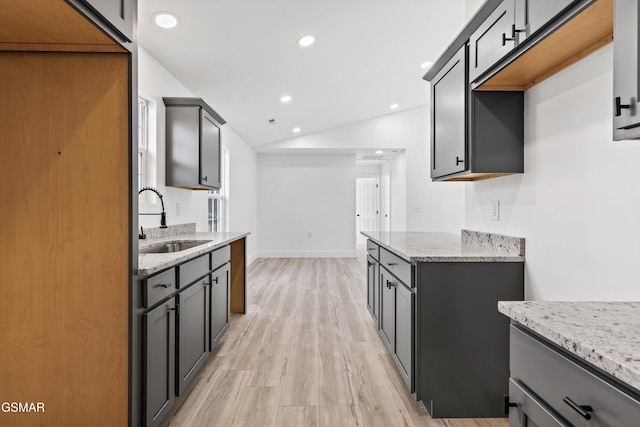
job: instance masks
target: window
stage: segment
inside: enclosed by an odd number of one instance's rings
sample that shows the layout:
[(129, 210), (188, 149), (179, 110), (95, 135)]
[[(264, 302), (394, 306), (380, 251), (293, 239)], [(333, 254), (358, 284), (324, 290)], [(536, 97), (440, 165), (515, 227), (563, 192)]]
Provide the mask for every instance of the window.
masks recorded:
[(227, 173), (228, 167), (228, 154), (226, 148), (222, 147), (220, 167), (221, 185), (219, 189), (209, 191), (208, 216), (208, 226), (210, 232), (221, 232), (226, 231), (227, 194), (226, 190), (228, 185), (228, 177)]
[(138, 189), (140, 189), (147, 184), (145, 179), (148, 153), (149, 125), (148, 106), (148, 101), (139, 97), (138, 100)]

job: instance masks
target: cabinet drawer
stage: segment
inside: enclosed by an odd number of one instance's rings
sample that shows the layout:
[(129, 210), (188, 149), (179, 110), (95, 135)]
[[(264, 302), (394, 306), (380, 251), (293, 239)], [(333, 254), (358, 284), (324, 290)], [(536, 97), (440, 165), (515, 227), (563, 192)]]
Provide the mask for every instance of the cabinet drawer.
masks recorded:
[(178, 288), (183, 288), (206, 274), (210, 271), (210, 254), (208, 253), (199, 257), (189, 261), (183, 264), (178, 267), (179, 275), (179, 279)]
[(373, 257), (376, 261), (379, 261), (379, 246), (371, 240), (367, 240), (367, 251), (369, 255)]
[[(627, 426), (636, 425), (640, 415), (640, 403), (627, 394), (566, 357), (559, 352), (546, 345), (515, 327), (511, 326), (510, 366), (512, 379), (523, 385), (574, 426)], [(588, 406), (592, 408), (585, 413), (592, 419), (588, 420), (572, 407), (572, 403), (578, 406)]]
[(151, 307), (173, 293), (176, 289), (176, 281), (175, 270), (172, 268), (143, 280), (143, 304), (145, 308)]
[(388, 251), (384, 248), (380, 248), (380, 263), (390, 272), (403, 282), (407, 287), (415, 287), (412, 279), (413, 275), (413, 265), (405, 260)]
[(211, 252), (211, 270), (215, 270), (221, 266), (229, 262), (230, 260), (230, 246), (228, 245)]

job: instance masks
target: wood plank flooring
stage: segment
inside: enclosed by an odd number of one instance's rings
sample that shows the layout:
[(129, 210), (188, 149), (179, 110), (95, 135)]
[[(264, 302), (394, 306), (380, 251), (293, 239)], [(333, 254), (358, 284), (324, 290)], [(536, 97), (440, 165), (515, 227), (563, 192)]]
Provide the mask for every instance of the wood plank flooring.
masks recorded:
[(397, 426), (456, 427), (507, 427), (507, 419), (431, 419), (425, 409), (407, 391), (390, 356), (378, 335), (372, 319), (366, 307), (366, 274), (365, 249), (359, 246), (357, 259), (259, 259), (247, 268), (247, 315), (233, 315), (230, 328), (207, 364), (190, 395), (170, 421), (169, 426), (326, 427), (370, 426), (391, 427)]

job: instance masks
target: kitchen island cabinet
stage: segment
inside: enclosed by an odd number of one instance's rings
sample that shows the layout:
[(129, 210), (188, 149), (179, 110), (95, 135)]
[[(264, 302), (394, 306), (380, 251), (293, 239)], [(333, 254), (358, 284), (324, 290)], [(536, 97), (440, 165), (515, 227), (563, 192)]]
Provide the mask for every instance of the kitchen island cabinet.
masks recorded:
[(505, 401), (505, 410), (508, 410), (510, 427), (524, 427), (528, 425), (587, 426), (615, 427), (637, 425), (640, 414), (640, 348), (636, 338), (640, 332), (637, 320), (640, 302), (588, 302), (507, 301), (498, 303), (498, 310), (511, 319), (510, 367), (511, 373), (508, 401)]
[(462, 236), (444, 233), (388, 233), (362, 232), (369, 238), (368, 247), (379, 244), (379, 289), (381, 301), (379, 311), (379, 332), (407, 386), (425, 406), (432, 417), (463, 417), (476, 418), (504, 416), (503, 397), (508, 391), (508, 349), (509, 323), (495, 309), (498, 300), (508, 297), (514, 300), (523, 300), (524, 286), (524, 243), (522, 239), (463, 230)]

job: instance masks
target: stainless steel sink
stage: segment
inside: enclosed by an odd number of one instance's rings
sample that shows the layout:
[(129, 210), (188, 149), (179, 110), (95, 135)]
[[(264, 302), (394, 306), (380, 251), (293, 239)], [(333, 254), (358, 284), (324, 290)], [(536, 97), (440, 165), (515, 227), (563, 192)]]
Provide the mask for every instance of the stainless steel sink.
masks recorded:
[(188, 249), (205, 244), (211, 242), (211, 240), (198, 240), (196, 241), (175, 241), (159, 243), (141, 247), (139, 249), (139, 254), (149, 254), (170, 253), (182, 251)]

